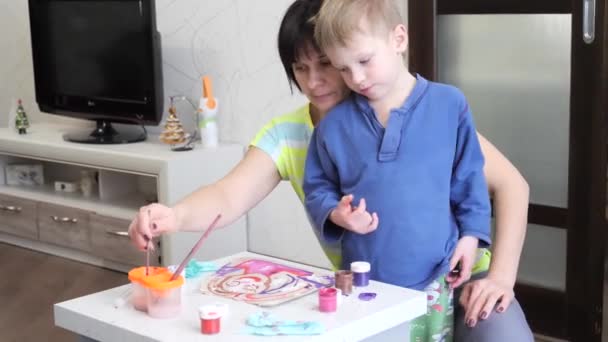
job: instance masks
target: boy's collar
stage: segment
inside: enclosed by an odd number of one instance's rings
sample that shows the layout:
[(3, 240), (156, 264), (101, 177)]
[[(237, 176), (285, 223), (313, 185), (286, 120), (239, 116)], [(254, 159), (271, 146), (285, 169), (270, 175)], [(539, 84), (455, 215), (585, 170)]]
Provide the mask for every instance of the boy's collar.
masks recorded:
[[(416, 83), (410, 94), (403, 103), (400, 107), (391, 109), (391, 113), (398, 113), (403, 115), (407, 113), (411, 110), (415, 109), (425, 93), (428, 86), (429, 81), (424, 78), (420, 74), (416, 73), (415, 75), (416, 79)], [(355, 92), (352, 92), (354, 101), (358, 108), (362, 111), (366, 113), (373, 114), (373, 110), (369, 103), (369, 100), (365, 97)]]
[[(414, 110), (424, 95), (428, 87), (429, 82), (420, 75), (416, 74), (416, 82), (410, 94), (399, 108), (392, 109), (381, 141), (377, 157), (378, 162), (392, 162), (396, 160), (398, 155), (401, 139), (403, 123), (406, 119), (406, 114)], [(355, 104), (359, 109), (367, 115), (373, 116), (374, 112), (367, 99), (359, 94), (355, 94), (354, 98)]]

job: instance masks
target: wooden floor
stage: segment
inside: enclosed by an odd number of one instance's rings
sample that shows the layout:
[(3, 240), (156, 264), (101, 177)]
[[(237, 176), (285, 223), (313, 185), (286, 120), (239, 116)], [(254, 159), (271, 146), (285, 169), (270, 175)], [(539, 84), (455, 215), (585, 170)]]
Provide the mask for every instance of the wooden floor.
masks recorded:
[(0, 242), (0, 341), (4, 342), (39, 341), (75, 341), (75, 335), (66, 330), (54, 326), (53, 313), (53, 304), (59, 302), (124, 284), (128, 282), (126, 274), (121, 273), (17, 247)]

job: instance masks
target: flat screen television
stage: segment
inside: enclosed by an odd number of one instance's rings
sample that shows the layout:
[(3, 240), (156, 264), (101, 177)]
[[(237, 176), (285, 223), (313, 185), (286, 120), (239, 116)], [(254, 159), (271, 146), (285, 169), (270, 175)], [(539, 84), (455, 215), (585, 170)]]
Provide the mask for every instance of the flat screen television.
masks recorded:
[[(29, 0), (29, 11), (36, 100), (42, 112), (97, 121), (97, 128), (92, 132), (78, 132), (63, 137), (68, 141), (109, 144), (140, 141), (146, 138), (144, 125), (158, 125), (162, 117), (163, 101), (160, 38), (156, 26), (155, 0)], [(124, 123), (136, 125), (121, 125), (120, 129), (113, 127), (111, 123)]]

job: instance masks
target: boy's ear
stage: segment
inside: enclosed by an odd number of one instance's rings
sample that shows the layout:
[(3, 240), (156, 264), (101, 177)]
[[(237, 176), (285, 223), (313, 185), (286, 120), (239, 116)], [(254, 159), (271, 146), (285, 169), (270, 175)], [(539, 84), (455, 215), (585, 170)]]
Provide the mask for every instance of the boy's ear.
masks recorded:
[(407, 50), (409, 41), (406, 27), (402, 24), (398, 24), (393, 30), (394, 47), (398, 53), (403, 53)]

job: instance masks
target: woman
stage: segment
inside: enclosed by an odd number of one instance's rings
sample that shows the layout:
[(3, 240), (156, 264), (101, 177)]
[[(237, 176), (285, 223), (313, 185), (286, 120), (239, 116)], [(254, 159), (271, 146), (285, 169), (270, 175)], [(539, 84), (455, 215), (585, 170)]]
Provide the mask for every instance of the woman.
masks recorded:
[[(302, 182), (305, 158), (309, 139), (314, 127), (332, 107), (341, 101), (349, 93), (339, 73), (319, 51), (313, 40), (314, 27), (310, 19), (316, 15), (320, 6), (321, 0), (296, 0), (289, 8), (281, 24), (278, 40), (279, 51), (283, 65), (290, 81), (309, 99), (309, 103), (291, 113), (275, 118), (258, 133), (242, 161), (227, 175), (216, 183), (198, 189), (171, 208), (158, 204), (142, 207), (130, 226), (129, 233), (134, 244), (141, 249), (145, 248), (150, 237), (176, 231), (196, 231), (213, 220), (218, 212), (223, 213), (218, 227), (228, 225), (244, 214), (269, 194), (283, 180), (289, 180), (299, 197), (303, 200)], [(496, 148), (480, 135), (480, 141), (486, 161), (485, 173), (494, 202), (497, 224), (494, 252), (488, 271), (475, 274), (476, 279), (464, 285), (458, 294), (462, 307), (456, 308), (455, 341), (533, 341), (531, 334), (519, 305), (513, 296), (513, 289), (527, 221), (528, 185), (516, 169)], [(338, 256), (332, 246), (321, 244), (334, 266)]]

